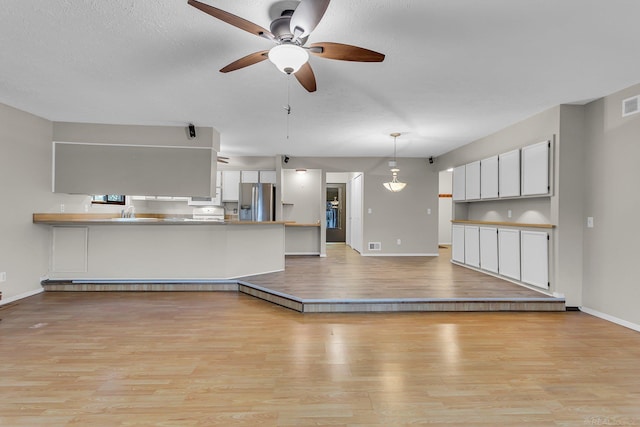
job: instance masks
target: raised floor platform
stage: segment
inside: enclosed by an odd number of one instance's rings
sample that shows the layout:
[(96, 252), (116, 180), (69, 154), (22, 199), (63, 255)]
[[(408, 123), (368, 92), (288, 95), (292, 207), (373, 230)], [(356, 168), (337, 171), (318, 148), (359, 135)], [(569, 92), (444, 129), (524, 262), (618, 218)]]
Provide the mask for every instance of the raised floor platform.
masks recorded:
[(565, 300), (494, 277), (449, 263), (449, 248), (442, 248), (440, 257), (363, 257), (344, 245), (328, 245), (327, 258), (300, 256), (287, 257), (285, 271), (249, 277), (228, 281), (171, 281), (155, 282), (133, 281), (88, 281), (68, 280), (44, 281), (42, 284), (46, 291), (136, 291), (140, 292), (153, 291), (171, 292), (180, 291), (231, 291), (240, 292), (302, 313), (345, 312), (419, 312), (454, 311), (565, 311)]

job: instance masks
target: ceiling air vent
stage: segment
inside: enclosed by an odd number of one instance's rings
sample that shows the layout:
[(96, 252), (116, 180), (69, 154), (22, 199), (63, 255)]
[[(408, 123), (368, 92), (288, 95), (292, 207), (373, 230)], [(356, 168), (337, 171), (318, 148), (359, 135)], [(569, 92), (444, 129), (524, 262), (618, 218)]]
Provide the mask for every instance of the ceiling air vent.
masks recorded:
[(640, 95), (636, 95), (636, 96), (625, 99), (622, 102), (622, 117), (624, 117), (640, 112)]
[(368, 249), (371, 251), (380, 251), (381, 249), (381, 242), (369, 242), (368, 245)]

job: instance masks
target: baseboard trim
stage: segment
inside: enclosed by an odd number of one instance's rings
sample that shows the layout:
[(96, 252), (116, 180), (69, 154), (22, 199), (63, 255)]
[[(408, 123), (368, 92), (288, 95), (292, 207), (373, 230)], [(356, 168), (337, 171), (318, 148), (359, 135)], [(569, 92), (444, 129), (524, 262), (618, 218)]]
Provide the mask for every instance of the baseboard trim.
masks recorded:
[(379, 253), (381, 254), (373, 253), (362, 253), (361, 256), (380, 257), (436, 257), (440, 255), (437, 253)]
[(636, 324), (616, 317), (608, 314), (597, 311), (588, 307), (581, 306), (579, 310), (588, 314), (611, 322), (630, 329), (640, 332), (640, 324)]
[(4, 299), (0, 300), (0, 306), (12, 303), (19, 300), (32, 296), (36, 295), (40, 293), (44, 292), (44, 288), (41, 287), (40, 289), (37, 289), (17, 295)]

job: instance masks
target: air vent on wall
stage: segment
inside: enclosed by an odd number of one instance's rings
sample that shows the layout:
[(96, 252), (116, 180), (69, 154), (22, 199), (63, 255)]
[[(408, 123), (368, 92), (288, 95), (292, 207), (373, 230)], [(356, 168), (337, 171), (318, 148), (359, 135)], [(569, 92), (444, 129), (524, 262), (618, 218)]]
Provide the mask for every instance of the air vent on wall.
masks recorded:
[(381, 250), (381, 242), (369, 242), (368, 245), (368, 249), (372, 251), (374, 250), (377, 251)]
[(625, 99), (622, 102), (622, 117), (624, 117), (640, 112), (640, 95), (636, 95), (636, 96)]

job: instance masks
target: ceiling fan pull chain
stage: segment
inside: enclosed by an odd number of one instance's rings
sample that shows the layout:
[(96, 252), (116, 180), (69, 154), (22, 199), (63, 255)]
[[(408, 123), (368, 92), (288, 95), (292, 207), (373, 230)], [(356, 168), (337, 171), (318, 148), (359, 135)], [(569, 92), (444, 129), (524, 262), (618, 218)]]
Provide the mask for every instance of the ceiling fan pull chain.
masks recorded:
[(287, 74), (287, 105), (285, 108), (286, 112), (287, 110), (286, 132), (286, 137), (287, 141), (289, 139), (290, 121), (289, 117), (291, 114), (290, 96), (291, 76)]

